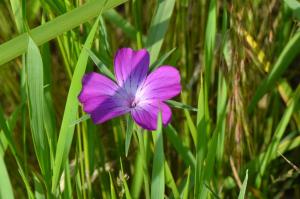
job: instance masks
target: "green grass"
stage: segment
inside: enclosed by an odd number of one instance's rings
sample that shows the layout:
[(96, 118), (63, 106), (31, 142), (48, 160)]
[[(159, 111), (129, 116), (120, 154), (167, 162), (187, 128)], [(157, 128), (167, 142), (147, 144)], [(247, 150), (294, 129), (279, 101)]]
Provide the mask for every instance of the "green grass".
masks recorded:
[[(299, 169), (300, 136), (299, 71), (300, 50), (299, 13), (300, 2), (296, 0), (275, 1), (271, 0), (220, 1), (192, 0), (138, 0), (50, 1), (2, 0), (0, 4), (0, 192), (0, 198), (60, 198), (64, 199), (75, 198), (85, 199), (96, 198), (144, 198), (148, 199), (165, 198), (197, 198), (201, 199), (224, 198), (300, 198)], [(137, 126), (128, 114), (96, 126), (82, 108), (77, 98), (82, 86), (81, 80), (84, 74), (91, 71), (99, 72), (114, 80), (113, 58), (116, 51), (123, 46), (138, 49), (145, 48), (150, 52), (151, 60), (150, 72), (162, 65), (173, 65), (180, 71), (182, 88), (181, 95), (166, 102), (172, 109), (172, 122), (164, 127), (159, 116), (157, 131), (146, 131)]]

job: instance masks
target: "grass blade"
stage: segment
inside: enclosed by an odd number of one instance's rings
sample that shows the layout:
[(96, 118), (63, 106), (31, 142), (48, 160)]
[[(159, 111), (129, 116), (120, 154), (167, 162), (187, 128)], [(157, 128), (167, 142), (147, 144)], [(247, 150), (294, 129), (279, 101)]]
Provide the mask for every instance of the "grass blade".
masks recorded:
[(241, 189), (239, 194), (238, 199), (244, 199), (245, 197), (246, 190), (248, 178), (248, 169), (246, 172), (246, 175)]
[[(78, 101), (77, 97), (80, 91), (81, 87), (81, 80), (84, 74), (86, 67), (88, 59), (88, 53), (83, 49), (80, 55), (74, 72), (69, 91), (66, 104), (59, 136), (57, 146), (53, 171), (52, 188), (52, 192), (55, 193), (60, 177), (61, 172), (63, 169), (64, 163), (67, 159), (71, 145), (75, 126), (70, 126), (76, 119), (78, 112)], [(93, 41), (95, 35), (98, 27), (98, 19), (93, 26), (92, 30), (91, 30), (87, 39), (84, 45), (85, 48), (91, 48)]]
[[(49, 22), (34, 29), (30, 31), (30, 35), (37, 45), (40, 45), (60, 35), (65, 32), (70, 30), (91, 19), (99, 15), (101, 10), (105, 11), (125, 2), (127, 0), (109, 0), (105, 6), (105, 1), (91, 1), (87, 3), (82, 6), (71, 11), (54, 19)], [(0, 65), (1, 65), (15, 58), (27, 51), (28, 36), (26, 32), (13, 39), (1, 45), (0, 46)]]
[(47, 182), (50, 182), (51, 170), (50, 161), (49, 143), (48, 143), (44, 125), (44, 88), (43, 67), (43, 63), (41, 55), (39, 50), (37, 46), (29, 36), (28, 46), (26, 67), (27, 71), (27, 87), (29, 106), (30, 124), (32, 131), (32, 136), (35, 150), (41, 171)]
[(153, 162), (152, 178), (151, 187), (151, 199), (163, 199), (164, 197), (165, 187), (165, 183), (164, 162), (164, 152), (163, 145), (162, 124), (162, 118), (161, 113), (159, 113), (157, 125), (157, 130), (154, 132), (152, 132), (154, 143), (155, 144)]
[(13, 191), (7, 170), (5, 164), (3, 157), (1, 155), (0, 160), (0, 198), (7, 199), (12, 199), (14, 198)]
[(150, 58), (151, 58), (150, 64), (154, 63), (155, 60), (157, 60), (164, 39), (173, 11), (175, 3), (175, 0), (158, 0), (157, 2), (157, 6), (158, 6), (155, 14), (152, 20), (146, 44), (146, 48), (147, 48), (150, 54)]

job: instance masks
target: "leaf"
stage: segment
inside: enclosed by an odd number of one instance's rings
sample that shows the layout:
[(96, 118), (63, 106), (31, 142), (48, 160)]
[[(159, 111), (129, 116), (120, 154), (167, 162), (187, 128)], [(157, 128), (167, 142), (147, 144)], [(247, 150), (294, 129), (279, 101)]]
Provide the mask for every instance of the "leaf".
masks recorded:
[(183, 197), (181, 198), (185, 199), (188, 199), (189, 197), (189, 187), (190, 181), (191, 169), (189, 166), (188, 171), (188, 178), (187, 178), (185, 186), (183, 192)]
[(104, 13), (103, 14), (104, 18), (107, 19), (113, 24), (120, 28), (125, 34), (127, 36), (132, 40), (135, 40), (136, 38), (137, 30), (126, 20), (114, 9), (110, 9), (112, 10), (109, 10)]
[(284, 1), (288, 6), (289, 8), (293, 10), (293, 13), (295, 17), (299, 20), (300, 20), (300, 3), (296, 0), (284, 0)]
[(38, 47), (34, 42), (29, 36), (27, 56), (26, 58), (27, 80), (27, 91), (30, 121), (31, 130), (34, 146), (35, 152), (37, 156), (38, 162), (45, 180), (49, 182), (51, 174), (50, 157), (49, 145), (46, 134), (44, 124), (44, 89), (43, 66), (42, 58)]
[[(53, 171), (52, 186), (52, 192), (55, 193), (57, 188), (61, 173), (68, 157), (73, 137), (75, 125), (71, 125), (76, 119), (78, 112), (78, 101), (77, 97), (80, 92), (81, 88), (81, 81), (85, 71), (87, 64), (88, 58), (88, 54), (86, 50), (82, 49), (75, 68), (71, 83), (68, 94), (65, 108), (62, 122), (58, 140)], [(91, 48), (93, 41), (95, 35), (98, 27), (99, 20), (96, 20), (88, 36), (84, 45), (84, 48)]]
[(246, 175), (241, 189), (239, 194), (238, 199), (244, 199), (245, 198), (245, 194), (247, 185), (248, 177), (248, 169), (246, 172)]
[(7, 199), (12, 199), (14, 198), (13, 191), (10, 180), (5, 164), (4, 160), (2, 156), (0, 156), (0, 198)]
[(88, 53), (93, 62), (96, 64), (100, 72), (102, 73), (113, 80), (115, 79), (114, 75), (113, 74), (104, 64), (90, 49), (86, 49), (86, 50)]
[(150, 70), (154, 70), (158, 67), (162, 65), (166, 59), (170, 57), (170, 56), (176, 49), (177, 48), (173, 48), (173, 49), (166, 53), (157, 60), (151, 65)]
[(131, 140), (132, 136), (134, 123), (132, 118), (129, 114), (127, 117), (127, 123), (125, 141), (125, 154), (127, 158), (128, 154), (128, 153)]
[[(40, 45), (50, 40), (55, 38), (63, 33), (72, 29), (82, 24), (99, 15), (101, 10), (105, 11), (114, 7), (122, 3), (126, 2), (126, 0), (109, 0), (105, 6), (105, 1), (90, 1), (82, 6), (73, 10), (54, 19), (43, 25), (39, 26), (35, 28), (30, 31), (30, 35), (36, 44)], [(0, 65), (1, 65), (15, 58), (27, 51), (28, 36), (26, 32), (13, 39), (1, 45), (0, 46)]]
[(117, 199), (117, 198), (114, 186), (113, 182), (110, 171), (109, 173), (110, 181), (110, 187), (111, 195), (111, 199)]
[(161, 112), (159, 112), (159, 114), (157, 124), (157, 129), (154, 133), (153, 131), (152, 134), (154, 142), (154, 146), (153, 165), (152, 175), (151, 188), (151, 199), (163, 199), (164, 197), (165, 187), (165, 183), (164, 162), (164, 152), (163, 145), (162, 124), (162, 119)]
[(167, 100), (166, 102), (171, 106), (176, 108), (192, 111), (197, 112), (198, 110), (198, 109), (193, 107), (189, 105), (183, 104), (182, 102), (178, 102), (173, 100)]
[(123, 169), (123, 165), (121, 160), (120, 158), (121, 170), (121, 176), (122, 174), (121, 178), (125, 191), (125, 193), (126, 199), (132, 199), (128, 186), (127, 182), (125, 178), (124, 170)]
[(154, 63), (155, 60), (157, 60), (165, 35), (167, 31), (171, 16), (172, 16), (173, 11), (175, 3), (175, 0), (157, 0), (157, 4), (158, 6), (156, 10), (155, 14), (152, 20), (146, 44), (146, 48), (147, 48), (150, 54), (150, 58), (151, 58), (150, 64)]

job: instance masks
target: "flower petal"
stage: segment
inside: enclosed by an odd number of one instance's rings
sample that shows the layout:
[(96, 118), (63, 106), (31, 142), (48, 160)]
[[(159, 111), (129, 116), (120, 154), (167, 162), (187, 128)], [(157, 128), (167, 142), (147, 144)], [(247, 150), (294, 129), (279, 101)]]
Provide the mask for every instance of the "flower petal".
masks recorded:
[(149, 66), (149, 53), (144, 49), (136, 51), (133, 50), (129, 48), (122, 48), (117, 51), (114, 61), (114, 65), (115, 75), (118, 83), (120, 87), (122, 87), (126, 89), (128, 93), (134, 95), (140, 83), (146, 78)]
[(131, 114), (136, 123), (142, 127), (143, 128), (149, 130), (155, 130), (158, 128), (157, 127), (158, 114), (160, 110), (162, 113), (162, 122), (165, 127), (169, 122), (170, 122), (172, 113), (170, 107), (164, 103), (159, 101), (160, 100), (148, 100), (139, 104), (136, 108), (131, 111)]
[(149, 99), (158, 99), (163, 101), (166, 100), (170, 99), (177, 95), (181, 92), (180, 75), (178, 70), (175, 68), (171, 66), (161, 66), (151, 73), (149, 75), (141, 87), (139, 87), (137, 94), (137, 98), (146, 100)]
[(119, 116), (128, 112), (129, 110), (125, 105), (124, 96), (124, 92), (120, 92), (123, 90), (118, 85), (108, 78), (100, 74), (96, 73), (89, 73), (84, 76), (82, 81), (83, 87), (81, 92), (78, 97), (79, 101), (83, 104), (83, 108), (85, 112), (90, 114), (95, 124), (96, 123), (102, 123), (112, 118)]

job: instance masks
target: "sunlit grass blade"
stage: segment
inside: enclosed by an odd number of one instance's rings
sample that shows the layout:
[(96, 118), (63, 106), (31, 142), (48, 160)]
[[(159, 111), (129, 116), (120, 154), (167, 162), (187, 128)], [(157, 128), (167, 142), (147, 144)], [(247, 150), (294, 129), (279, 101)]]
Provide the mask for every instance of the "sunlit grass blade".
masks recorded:
[(163, 55), (158, 59), (150, 66), (150, 70), (154, 70), (158, 67), (162, 65), (163, 65), (164, 61), (169, 58), (176, 49), (177, 48), (173, 48), (173, 49), (169, 51)]
[(278, 81), (278, 79), (288, 67), (295, 57), (299, 54), (300, 48), (297, 47), (300, 45), (300, 31), (299, 31), (292, 37), (286, 45), (273, 66), (271, 71), (268, 76), (259, 86), (255, 93), (254, 97), (253, 97), (249, 106), (248, 111), (251, 113), (254, 109), (256, 105), (263, 95), (268, 91), (275, 86), (276, 81)]
[(109, 172), (110, 182), (110, 187), (111, 195), (111, 199), (117, 199), (116, 193), (113, 182), (112, 178), (110, 173)]
[(180, 198), (180, 195), (178, 190), (173, 176), (169, 166), (167, 162), (165, 160), (165, 182), (166, 186), (168, 186), (172, 191), (174, 198)]
[(125, 191), (125, 193), (126, 199), (132, 199), (128, 186), (127, 181), (126, 181), (124, 172), (123, 165), (121, 160), (120, 158), (121, 169), (121, 173), (122, 177), (121, 175), (121, 180), (123, 184)]
[(157, 59), (161, 48), (163, 43), (164, 38), (172, 15), (175, 3), (175, 0), (157, 0), (157, 7), (156, 12), (152, 20), (146, 44), (146, 47), (149, 51), (151, 60), (150, 63), (154, 63)]
[(157, 129), (154, 133), (153, 131), (152, 134), (153, 138), (155, 147), (154, 146), (153, 166), (152, 174), (151, 189), (151, 199), (162, 199), (164, 198), (165, 186), (165, 181), (164, 162), (165, 158), (164, 157), (163, 139), (162, 130), (162, 117), (160, 112), (159, 114), (157, 124)]
[[(76, 119), (78, 111), (78, 100), (77, 98), (81, 88), (81, 80), (84, 74), (86, 67), (88, 59), (88, 53), (83, 49), (79, 57), (73, 76), (69, 90), (68, 94), (64, 113), (61, 127), (58, 140), (53, 171), (52, 186), (52, 192), (55, 193), (57, 188), (58, 183), (60, 178), (60, 175), (66, 160), (67, 160), (73, 137), (74, 131), (75, 126), (70, 126)], [(98, 19), (93, 26), (92, 30), (91, 30), (87, 39), (84, 45), (84, 48), (91, 48), (93, 41), (95, 35), (98, 27)]]
[(185, 110), (197, 112), (198, 111), (197, 108), (195, 108), (189, 105), (185, 104), (184, 104), (181, 102), (176, 101), (172, 100), (168, 100), (167, 103), (171, 106), (179, 109), (183, 109)]
[(239, 194), (238, 199), (244, 199), (245, 197), (246, 190), (247, 186), (248, 178), (248, 169), (246, 172), (246, 175), (241, 189)]
[(2, 156), (0, 156), (0, 198), (7, 199), (13, 199), (14, 197), (13, 191), (10, 180), (5, 164), (4, 160)]
[[(70, 30), (91, 19), (99, 15), (101, 10), (105, 11), (114, 7), (126, 1), (127, 0), (109, 0), (105, 6), (105, 1), (91, 1), (87, 3), (82, 6), (71, 11), (52, 20), (45, 24), (31, 30), (30, 35), (33, 39), (36, 44), (40, 45), (60, 35), (65, 32)], [(25, 33), (1, 45), (0, 46), (0, 65), (1, 65), (15, 58), (27, 51), (28, 36), (27, 33)]]
[(186, 183), (183, 190), (183, 194), (182, 198), (184, 199), (188, 199), (190, 194), (189, 195), (189, 191), (190, 179), (191, 169), (189, 166), (188, 171), (188, 176), (186, 182)]
[(39, 50), (37, 46), (29, 36), (28, 49), (26, 58), (27, 60), (26, 64), (27, 74), (27, 84), (29, 112), (30, 118), (30, 123), (33, 141), (36, 154), (41, 170), (46, 182), (50, 183), (51, 170), (50, 157), (49, 144), (45, 130), (44, 123), (44, 91), (43, 64), (41, 55)]
[(299, 21), (300, 19), (300, 5), (299, 1), (295, 0), (284, 0), (284, 2), (293, 10), (293, 14)]
[(113, 80), (115, 79), (115, 78), (113, 74), (105, 65), (93, 52), (92, 50), (88, 49), (86, 49), (89, 55), (92, 60), (96, 65), (98, 68), (100, 72), (109, 77)]

